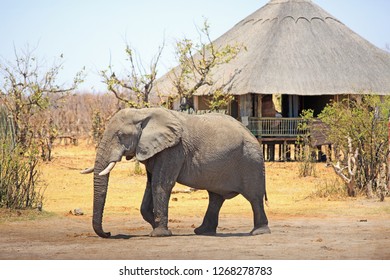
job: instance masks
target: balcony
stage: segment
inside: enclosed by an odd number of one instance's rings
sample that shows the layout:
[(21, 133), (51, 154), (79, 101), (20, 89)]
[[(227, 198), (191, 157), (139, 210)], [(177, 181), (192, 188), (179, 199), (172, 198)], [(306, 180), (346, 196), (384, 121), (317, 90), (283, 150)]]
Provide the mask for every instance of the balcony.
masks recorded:
[(301, 129), (299, 129), (299, 125), (305, 121), (301, 118), (257, 118), (251, 117), (249, 119), (249, 123), (248, 127), (251, 132), (258, 138), (271, 138), (288, 139), (292, 139), (292, 138), (296, 139), (298, 135), (302, 135), (306, 132)]

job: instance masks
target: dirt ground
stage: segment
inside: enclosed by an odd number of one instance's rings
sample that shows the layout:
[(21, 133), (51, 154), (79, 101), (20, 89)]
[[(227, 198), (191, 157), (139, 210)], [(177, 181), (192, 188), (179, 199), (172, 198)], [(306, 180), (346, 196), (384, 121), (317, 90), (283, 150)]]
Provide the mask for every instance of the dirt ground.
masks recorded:
[[(353, 260), (390, 259), (390, 199), (380, 203), (377, 199), (368, 200), (364, 197), (351, 199), (339, 194), (337, 181), (332, 171), (321, 164), (317, 166), (316, 176), (301, 178), (297, 175), (299, 167), (298, 163), (266, 163), (267, 189), (271, 205), (266, 210), (270, 222), (271, 234), (254, 236), (248, 234), (252, 228), (252, 215), (249, 203), (240, 196), (229, 201), (223, 205), (217, 236), (195, 236), (192, 229), (200, 225), (207, 206), (207, 193), (203, 191), (191, 192), (184, 186), (175, 186), (170, 203), (170, 219), (169, 226), (173, 233), (172, 237), (152, 238), (148, 236), (151, 228), (141, 217), (139, 210), (145, 183), (145, 175), (133, 175), (133, 162), (119, 163), (110, 178), (110, 186), (105, 210), (104, 229), (112, 233), (112, 238), (104, 239), (97, 237), (91, 228), (92, 200), (92, 177), (88, 175), (80, 175), (78, 171), (93, 164), (94, 149), (82, 147), (68, 147), (56, 150), (54, 163), (43, 165), (42, 175), (46, 185), (44, 208), (45, 212), (39, 215), (17, 212), (8, 217), (6, 211), (0, 212), (0, 259), (18, 260), (23, 259), (77, 259), (201, 259), (221, 259), (320, 260)], [(85, 215), (77, 216), (70, 213), (77, 208), (81, 208)]]
[(171, 226), (174, 236), (163, 238), (152, 238), (148, 236), (150, 229), (142, 220), (125, 217), (116, 217), (106, 222), (106, 228), (112, 232), (114, 238), (108, 239), (101, 239), (94, 234), (90, 226), (90, 218), (80, 217), (64, 217), (25, 222), (16, 222), (2, 226), (0, 232), (0, 259), (7, 259), (155, 259), (252, 259), (289, 260), (314, 259), (318, 260), (339, 259), (390, 259), (390, 224), (388, 219), (373, 217), (367, 220), (357, 220), (353, 217), (345, 218), (313, 218), (273, 219), (270, 225), (272, 233), (267, 235), (259, 236), (251, 236), (247, 233), (251, 230), (250, 220), (242, 218), (222, 218), (218, 236), (195, 236), (192, 231), (192, 222), (199, 224), (200, 220), (191, 220), (187, 218), (171, 221)]

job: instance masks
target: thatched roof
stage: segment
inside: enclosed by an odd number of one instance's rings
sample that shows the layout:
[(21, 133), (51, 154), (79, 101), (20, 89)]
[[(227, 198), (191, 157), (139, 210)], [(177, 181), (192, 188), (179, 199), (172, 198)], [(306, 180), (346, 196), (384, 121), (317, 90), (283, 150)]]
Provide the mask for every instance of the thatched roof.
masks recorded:
[[(215, 69), (212, 75), (216, 83), (216, 87), (229, 81), (226, 87), (230, 88), (232, 93), (238, 95), (250, 93), (267, 94), (326, 95), (354, 93), (360, 93), (365, 90), (379, 94), (390, 94), (390, 54), (378, 48), (355, 33), (337, 19), (309, 0), (271, 0), (270, 2), (241, 21), (214, 42), (216, 46), (232, 45), (243, 43), (247, 51), (241, 51), (237, 57), (229, 63)], [(166, 94), (174, 92), (168, 73), (159, 80), (157, 88), (159, 92)], [(200, 95), (208, 94), (210, 88), (203, 87), (195, 94)]]

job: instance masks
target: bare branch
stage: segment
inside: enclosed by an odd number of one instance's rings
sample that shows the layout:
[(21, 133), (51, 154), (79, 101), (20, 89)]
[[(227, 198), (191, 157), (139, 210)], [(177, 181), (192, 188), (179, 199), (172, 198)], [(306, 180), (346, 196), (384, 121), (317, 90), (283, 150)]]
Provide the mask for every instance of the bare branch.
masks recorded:
[[(28, 47), (18, 52), (14, 46), (15, 59), (15, 63), (7, 62), (1, 62), (6, 66), (0, 65), (0, 75), (4, 82), (0, 97), (14, 118), (17, 142), (27, 147), (29, 145), (28, 141), (37, 135), (41, 125), (45, 122), (36, 120), (48, 109), (52, 101), (50, 97), (54, 95), (63, 95), (75, 89), (82, 82), (83, 72), (78, 72), (70, 87), (56, 84), (57, 78), (63, 65), (55, 60), (52, 66), (46, 69), (46, 64), (34, 56), (34, 52), (36, 48), (32, 50)], [(35, 124), (31, 123), (34, 118)]]
[(156, 55), (152, 59), (148, 69), (143, 64), (139, 55), (136, 51), (127, 44), (125, 50), (129, 64), (129, 69), (126, 70), (127, 74), (122, 78), (117, 78), (113, 71), (113, 67), (110, 63), (108, 70), (101, 71), (101, 76), (103, 77), (103, 81), (107, 86), (108, 90), (113, 93), (116, 98), (127, 106), (140, 108), (149, 106), (149, 95), (152, 89), (157, 76), (157, 67), (165, 45), (165, 40), (161, 46), (160, 46)]
[[(186, 38), (180, 41), (176, 42), (176, 56), (180, 66), (171, 72), (170, 78), (180, 98), (182, 98), (188, 101), (198, 90), (204, 86), (209, 86), (210, 94), (213, 98), (211, 107), (216, 108), (232, 99), (226, 89), (226, 83), (214, 89), (215, 83), (212, 76), (212, 70), (217, 66), (229, 62), (236, 57), (241, 50), (243, 46), (233, 46), (229, 45), (223, 46), (216, 46), (211, 39), (209, 27), (206, 19), (201, 29), (197, 28), (199, 36), (199, 43), (195, 44), (193, 41)], [(222, 97), (226, 94), (226, 98)]]

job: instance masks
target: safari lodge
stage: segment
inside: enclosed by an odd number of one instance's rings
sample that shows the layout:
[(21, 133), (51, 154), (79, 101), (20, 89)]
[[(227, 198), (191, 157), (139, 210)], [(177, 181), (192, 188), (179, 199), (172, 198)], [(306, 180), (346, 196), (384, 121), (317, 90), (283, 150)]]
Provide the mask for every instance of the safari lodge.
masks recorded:
[[(194, 113), (200, 114), (208, 110), (207, 103), (213, 88), (221, 88), (233, 94), (234, 98), (224, 111), (244, 123), (263, 145), (266, 160), (292, 160), (297, 150), (296, 141), (299, 134), (298, 125), (303, 120), (300, 116), (303, 110), (312, 109), (316, 117), (328, 103), (346, 98), (354, 98), (363, 94), (389, 95), (390, 91), (390, 54), (378, 48), (354, 32), (336, 18), (310, 0), (271, 0), (267, 4), (239, 22), (232, 28), (212, 43), (217, 47), (238, 44), (245, 45), (245, 51), (241, 51), (233, 60), (214, 69), (212, 73), (215, 84), (198, 88), (190, 101)], [(168, 72), (157, 84), (158, 92), (163, 96), (174, 91)], [(317, 135), (314, 142), (319, 149), (328, 144), (324, 135)], [(174, 105), (175, 109), (180, 109), (180, 100)], [(321, 157), (321, 151), (317, 156)]]

